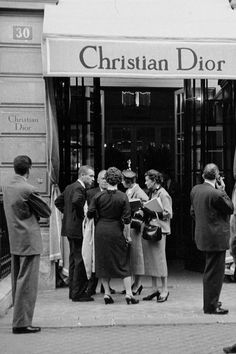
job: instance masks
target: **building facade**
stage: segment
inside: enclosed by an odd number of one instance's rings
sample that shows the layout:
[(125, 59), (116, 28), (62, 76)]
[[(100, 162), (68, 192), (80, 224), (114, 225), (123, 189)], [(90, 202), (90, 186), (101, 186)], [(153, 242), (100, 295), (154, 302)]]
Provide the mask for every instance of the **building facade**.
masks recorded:
[[(0, 1), (0, 48), (1, 52), (0, 73), (0, 184), (4, 184), (12, 172), (12, 161), (17, 154), (28, 154), (33, 160), (31, 180), (45, 199), (53, 205), (53, 198), (68, 184), (76, 179), (79, 166), (83, 164), (91, 164), (96, 171), (114, 165), (122, 169), (131, 168), (137, 172), (140, 185), (144, 187), (144, 174), (150, 167), (169, 173), (176, 182), (176, 217), (173, 227), (173, 236), (167, 245), (167, 254), (173, 258), (182, 258), (189, 269), (201, 270), (202, 260), (193, 242), (192, 222), (189, 217), (189, 191), (194, 184), (200, 182), (202, 168), (207, 162), (215, 161), (226, 178), (228, 193), (232, 192), (234, 184), (234, 159), (236, 135), (235, 94), (236, 67), (234, 63), (236, 49), (234, 1), (218, 0), (209, 0), (202, 3), (206, 8), (202, 19), (197, 1), (182, 2), (177, 9), (175, 3), (149, 0), (139, 2), (134, 10), (132, 1), (127, 1), (125, 7), (120, 0), (115, 4), (106, 0), (46, 1)], [(60, 217), (54, 209), (51, 220), (42, 220), (41, 224), (44, 243), (44, 252), (41, 258), (40, 276), (40, 288), (55, 288), (55, 262), (63, 258), (59, 230)], [(7, 239), (4, 221), (1, 222), (2, 235)]]

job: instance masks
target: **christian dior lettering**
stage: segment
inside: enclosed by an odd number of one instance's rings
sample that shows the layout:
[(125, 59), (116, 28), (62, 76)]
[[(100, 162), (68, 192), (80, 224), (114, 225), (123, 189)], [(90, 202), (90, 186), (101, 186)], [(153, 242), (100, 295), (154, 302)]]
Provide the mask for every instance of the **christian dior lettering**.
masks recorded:
[(167, 58), (149, 57), (145, 55), (140, 55), (132, 57), (128, 57), (125, 55), (111, 57), (110, 55), (105, 54), (105, 50), (102, 45), (97, 46), (95, 45), (89, 45), (83, 47), (79, 53), (79, 61), (83, 67), (90, 70), (118, 71), (130, 72), (135, 71), (150, 72), (157, 71), (168, 72), (175, 64), (175, 70), (179, 71), (190, 72), (194, 70), (201, 72), (221, 72), (224, 68), (226, 61), (222, 59), (218, 60), (208, 57), (206, 58), (198, 54), (194, 49), (187, 47), (176, 47), (176, 60), (174, 61)]

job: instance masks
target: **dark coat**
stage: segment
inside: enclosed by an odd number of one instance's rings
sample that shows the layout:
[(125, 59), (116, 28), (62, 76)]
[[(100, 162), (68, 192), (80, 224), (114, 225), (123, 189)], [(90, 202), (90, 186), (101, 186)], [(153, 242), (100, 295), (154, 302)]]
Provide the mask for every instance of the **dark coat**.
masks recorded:
[(223, 251), (229, 248), (230, 228), (229, 219), (229, 215), (233, 213), (234, 209), (232, 201), (224, 191), (215, 188), (207, 182), (203, 182), (205, 183), (194, 186), (190, 194), (191, 204), (190, 214), (195, 218), (195, 240), (198, 249), (202, 251)]
[(88, 206), (89, 206), (92, 199), (97, 193), (101, 192), (101, 191), (100, 187), (95, 187), (97, 188), (92, 188), (88, 190), (87, 191), (86, 196), (87, 194), (87, 200)]
[(55, 202), (55, 206), (63, 213), (62, 227), (61, 234), (62, 236), (66, 236), (70, 238), (76, 238), (83, 239), (82, 229), (82, 225), (84, 217), (84, 206), (86, 199), (86, 191), (79, 181), (76, 181), (66, 187), (62, 194), (56, 198)]
[(49, 206), (46, 203), (37, 193), (35, 187), (28, 183), (23, 176), (15, 175), (11, 181), (7, 185), (3, 186), (3, 200), (9, 234), (10, 248), (11, 254), (22, 256), (37, 255), (42, 253), (42, 242), (39, 222), (38, 221), (40, 217), (49, 217), (51, 213)]

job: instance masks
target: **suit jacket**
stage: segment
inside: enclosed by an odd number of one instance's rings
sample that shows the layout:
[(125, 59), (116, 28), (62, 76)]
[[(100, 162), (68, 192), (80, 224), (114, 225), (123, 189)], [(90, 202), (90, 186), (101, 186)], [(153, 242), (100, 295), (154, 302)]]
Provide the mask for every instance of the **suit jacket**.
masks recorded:
[(101, 191), (100, 187), (95, 187), (97, 188), (92, 188), (88, 190), (87, 191), (86, 196), (87, 194), (87, 199), (88, 207), (92, 199), (97, 193), (101, 192)]
[(70, 238), (76, 238), (83, 239), (82, 228), (82, 224), (84, 217), (84, 206), (86, 199), (86, 191), (79, 181), (76, 181), (66, 187), (64, 191), (60, 196), (56, 198), (55, 202), (55, 206), (63, 213), (62, 227), (61, 234), (62, 236), (66, 236)]
[(3, 186), (3, 203), (7, 222), (9, 237), (11, 254), (25, 256), (40, 254), (42, 251), (42, 242), (40, 228), (38, 221), (40, 216), (49, 217), (51, 213), (50, 209), (46, 203), (37, 193), (34, 186), (30, 185), (23, 176), (15, 175), (8, 185)]
[(195, 240), (198, 249), (204, 251), (223, 251), (229, 248), (230, 227), (229, 220), (229, 215), (233, 213), (234, 209), (232, 201), (225, 192), (215, 188), (207, 182), (203, 182), (205, 183), (194, 186), (190, 194), (191, 204), (190, 214), (195, 218)]

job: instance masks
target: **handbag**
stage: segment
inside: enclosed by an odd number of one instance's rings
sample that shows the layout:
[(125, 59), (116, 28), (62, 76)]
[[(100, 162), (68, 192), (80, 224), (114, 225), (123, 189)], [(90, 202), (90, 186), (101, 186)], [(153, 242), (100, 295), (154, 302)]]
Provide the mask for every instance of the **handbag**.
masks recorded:
[(144, 226), (142, 235), (143, 239), (154, 242), (157, 242), (161, 240), (162, 236), (162, 230), (160, 226), (151, 224), (149, 223), (150, 224), (145, 224)]
[(143, 222), (143, 221), (137, 218), (133, 217), (131, 220), (131, 225), (129, 226), (137, 231), (140, 231), (141, 230), (141, 226)]

